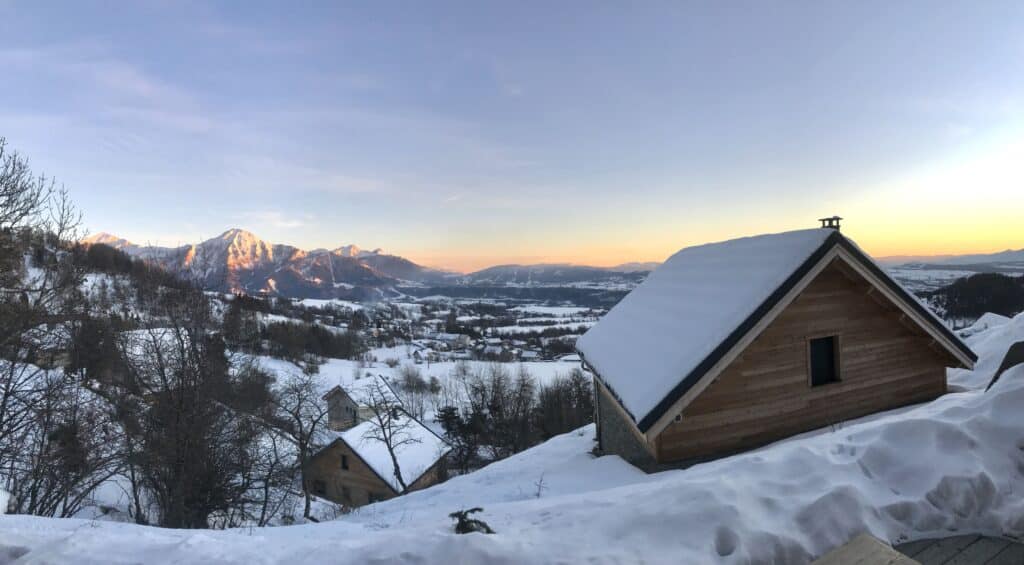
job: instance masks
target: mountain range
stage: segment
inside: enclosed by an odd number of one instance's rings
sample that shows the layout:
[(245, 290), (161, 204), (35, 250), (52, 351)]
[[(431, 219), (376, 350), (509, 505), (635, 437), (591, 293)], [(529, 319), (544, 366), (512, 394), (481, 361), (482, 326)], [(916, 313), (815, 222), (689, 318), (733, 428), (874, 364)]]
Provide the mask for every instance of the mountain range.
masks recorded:
[(1011, 263), (1024, 263), (1024, 249), (1012, 250), (1008, 249), (1003, 251), (985, 254), (949, 255), (905, 255), (880, 257), (875, 260), (879, 263), (887, 266), (910, 265), (948, 266), (953, 265), (985, 265)]
[(99, 233), (83, 239), (84, 245), (103, 244), (158, 265), (211, 291), (226, 292), (262, 293), (298, 298), (334, 298), (361, 299), (376, 298), (400, 286), (501, 285), (551, 285), (638, 278), (644, 275), (644, 264), (626, 264), (620, 269), (567, 265), (502, 265), (467, 274), (454, 273), (423, 266), (400, 256), (388, 254), (379, 249), (365, 250), (351, 244), (332, 249), (305, 250), (289, 245), (270, 243), (243, 229), (232, 228), (216, 237), (198, 243), (174, 247), (142, 246), (108, 233)]

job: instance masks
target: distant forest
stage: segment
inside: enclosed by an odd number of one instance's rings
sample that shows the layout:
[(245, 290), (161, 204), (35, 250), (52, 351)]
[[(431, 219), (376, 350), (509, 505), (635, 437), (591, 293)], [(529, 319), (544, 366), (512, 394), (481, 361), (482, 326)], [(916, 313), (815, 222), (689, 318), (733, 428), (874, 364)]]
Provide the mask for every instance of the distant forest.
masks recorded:
[(949, 285), (938, 290), (922, 293), (923, 297), (943, 313), (947, 319), (976, 319), (988, 311), (1006, 316), (1012, 316), (1024, 311), (1024, 276), (1011, 276), (995, 273), (980, 273), (954, 281)]
[(446, 286), (416, 287), (401, 286), (397, 288), (403, 293), (420, 298), (436, 295), (465, 299), (528, 300), (556, 303), (568, 302), (583, 307), (609, 309), (620, 301), (630, 291), (626, 289), (608, 288), (593, 288), (566, 286), (524, 286), (520, 287), (499, 285), (490, 286), (484, 285), (450, 285)]

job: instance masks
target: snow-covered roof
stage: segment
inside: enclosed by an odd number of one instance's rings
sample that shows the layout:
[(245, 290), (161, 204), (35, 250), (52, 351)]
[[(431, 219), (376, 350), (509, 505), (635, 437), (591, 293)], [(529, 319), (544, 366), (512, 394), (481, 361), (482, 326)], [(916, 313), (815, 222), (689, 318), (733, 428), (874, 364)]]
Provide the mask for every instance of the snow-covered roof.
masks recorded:
[(707, 370), (736, 332), (780, 298), (786, 284), (792, 284), (833, 246), (840, 245), (912, 308), (922, 310), (925, 323), (947, 336), (952, 344), (969, 357), (974, 355), (913, 297), (878, 269), (866, 255), (836, 230), (817, 228), (743, 238), (685, 248), (672, 256), (577, 341), (577, 348), (589, 364), (643, 429), (647, 429), (660, 414), (668, 397), (677, 398)]
[(577, 342), (578, 350), (619, 398), (624, 407), (639, 421), (647, 414), (757, 308), (835, 232), (819, 228), (744, 238), (686, 248), (676, 253), (650, 274), (647, 279), (615, 306)]
[[(397, 446), (395, 455), (398, 460), (405, 483), (410, 486), (417, 480), (451, 449), (448, 444), (434, 432), (406, 413), (402, 412), (401, 430), (395, 425), (396, 444), (410, 438), (412, 442)], [(348, 430), (335, 434), (341, 439), (397, 493), (403, 491), (396, 477), (390, 454), (385, 443), (372, 437), (376, 423), (372, 421), (366, 421)]]
[(346, 384), (340, 384), (331, 388), (324, 396), (330, 395), (333, 390), (339, 388), (343, 391), (359, 406), (366, 406), (376, 401), (383, 400), (393, 404), (402, 405), (401, 399), (387, 380), (381, 375), (373, 375), (368, 377), (352, 381)]

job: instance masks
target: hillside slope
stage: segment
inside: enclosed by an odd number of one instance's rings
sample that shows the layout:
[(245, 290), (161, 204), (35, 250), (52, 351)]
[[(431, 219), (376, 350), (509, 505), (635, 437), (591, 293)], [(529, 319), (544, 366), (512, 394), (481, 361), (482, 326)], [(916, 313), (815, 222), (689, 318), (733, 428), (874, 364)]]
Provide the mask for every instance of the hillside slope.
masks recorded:
[[(312, 562), (491, 563), (611, 562), (688, 563), (806, 562), (864, 531), (894, 543), (955, 532), (1024, 536), (1024, 472), (1024, 365), (1008, 371), (990, 393), (981, 392), (1009, 341), (1024, 332), (1023, 315), (972, 329), (969, 341), (982, 358), (975, 372), (951, 372), (951, 379), (967, 389), (926, 404), (881, 414), (773, 444), (762, 449), (683, 470), (645, 475), (613, 456), (591, 457), (594, 429), (589, 426), (439, 486), (367, 507), (330, 523), (256, 530), (174, 531), (125, 524), (10, 516), (0, 517), (0, 554), (35, 563), (219, 562), (242, 563)], [(497, 531), (496, 535), (453, 535), (448, 512), (477, 505), (485, 508), (480, 516)]]

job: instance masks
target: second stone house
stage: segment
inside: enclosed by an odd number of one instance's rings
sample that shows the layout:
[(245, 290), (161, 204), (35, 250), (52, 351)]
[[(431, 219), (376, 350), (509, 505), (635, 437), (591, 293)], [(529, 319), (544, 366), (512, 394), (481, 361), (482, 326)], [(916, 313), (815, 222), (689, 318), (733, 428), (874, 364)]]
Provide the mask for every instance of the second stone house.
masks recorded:
[[(322, 397), (328, 405), (327, 445), (313, 456), (304, 468), (305, 487), (314, 495), (348, 507), (356, 507), (387, 499), (430, 486), (446, 478), (444, 463), (450, 448), (442, 438), (403, 409), (399, 398), (384, 378), (378, 376), (364, 379), (347, 387), (335, 386)], [(388, 434), (381, 434), (381, 419), (375, 418), (375, 411), (388, 410), (389, 417), (385, 418)], [(385, 435), (392, 437), (391, 447), (379, 438)]]

